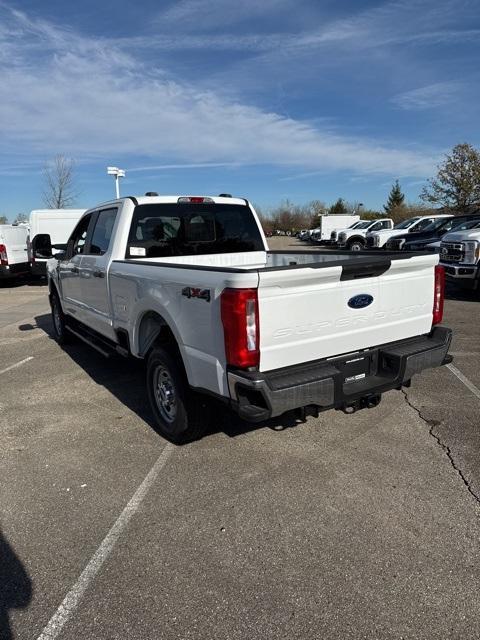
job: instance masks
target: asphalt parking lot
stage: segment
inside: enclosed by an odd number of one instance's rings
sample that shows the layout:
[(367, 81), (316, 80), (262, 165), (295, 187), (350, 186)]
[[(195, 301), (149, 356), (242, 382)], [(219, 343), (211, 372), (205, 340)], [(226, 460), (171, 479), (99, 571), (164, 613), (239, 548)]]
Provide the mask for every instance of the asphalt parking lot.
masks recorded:
[(46, 287), (34, 282), (0, 287), (0, 639), (147, 639), (382, 638), (479, 638), (480, 621), (480, 413), (480, 299), (449, 288), (444, 323), (454, 329), (453, 364), (416, 377), (408, 392), (389, 391), (378, 408), (349, 415), (328, 411), (301, 424), (288, 416), (265, 425), (243, 426), (219, 411), (206, 438), (181, 448), (168, 444), (155, 432), (144, 392), (142, 367), (126, 361), (106, 359), (81, 343), (61, 349), (52, 338)]

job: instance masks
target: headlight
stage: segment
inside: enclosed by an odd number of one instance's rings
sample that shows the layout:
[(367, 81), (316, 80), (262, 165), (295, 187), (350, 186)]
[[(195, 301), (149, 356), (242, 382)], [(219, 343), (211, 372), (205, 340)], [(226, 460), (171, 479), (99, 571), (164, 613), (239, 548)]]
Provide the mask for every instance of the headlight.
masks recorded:
[(480, 258), (480, 243), (477, 241), (463, 241), (464, 249), (464, 256), (462, 261), (463, 263), (472, 264), (477, 262)]

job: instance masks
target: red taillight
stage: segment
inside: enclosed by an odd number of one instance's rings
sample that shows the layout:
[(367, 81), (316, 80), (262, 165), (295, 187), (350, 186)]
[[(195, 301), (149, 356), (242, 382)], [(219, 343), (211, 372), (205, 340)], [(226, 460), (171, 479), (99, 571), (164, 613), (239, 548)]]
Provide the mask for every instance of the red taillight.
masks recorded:
[(432, 326), (441, 323), (443, 318), (444, 299), (445, 281), (445, 268), (436, 264), (435, 268), (434, 291), (433, 317)]
[(0, 265), (4, 266), (8, 266), (8, 258), (6, 249), (6, 245), (0, 244)]
[(257, 289), (225, 289), (221, 295), (221, 315), (224, 331), (225, 349), (227, 364), (233, 366), (241, 368), (258, 367), (260, 358), (259, 343), (259, 321)]

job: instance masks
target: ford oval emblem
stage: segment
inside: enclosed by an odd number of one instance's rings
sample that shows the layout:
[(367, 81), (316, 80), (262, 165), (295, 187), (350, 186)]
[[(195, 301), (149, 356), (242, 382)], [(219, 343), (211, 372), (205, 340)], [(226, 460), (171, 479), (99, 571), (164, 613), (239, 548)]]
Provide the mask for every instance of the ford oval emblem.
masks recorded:
[(360, 309), (368, 306), (372, 303), (374, 299), (372, 295), (366, 294), (360, 294), (353, 297), (348, 300), (348, 306), (354, 309)]

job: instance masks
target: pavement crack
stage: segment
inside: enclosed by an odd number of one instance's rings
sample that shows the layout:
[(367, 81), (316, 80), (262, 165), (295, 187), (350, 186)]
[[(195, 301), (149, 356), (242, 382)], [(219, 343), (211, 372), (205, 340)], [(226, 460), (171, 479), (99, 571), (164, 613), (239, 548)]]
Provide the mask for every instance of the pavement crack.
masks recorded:
[(449, 446), (442, 441), (439, 435), (434, 432), (434, 428), (440, 424), (438, 421), (429, 419), (423, 416), (422, 412), (411, 402), (406, 391), (402, 388), (402, 392), (408, 405), (416, 412), (419, 417), (429, 428), (429, 434), (437, 443), (445, 453), (452, 467), (459, 476), (470, 494), (471, 494), (478, 504), (480, 504), (480, 496), (477, 494), (464, 474), (462, 469), (458, 466), (454, 459), (453, 455)]

